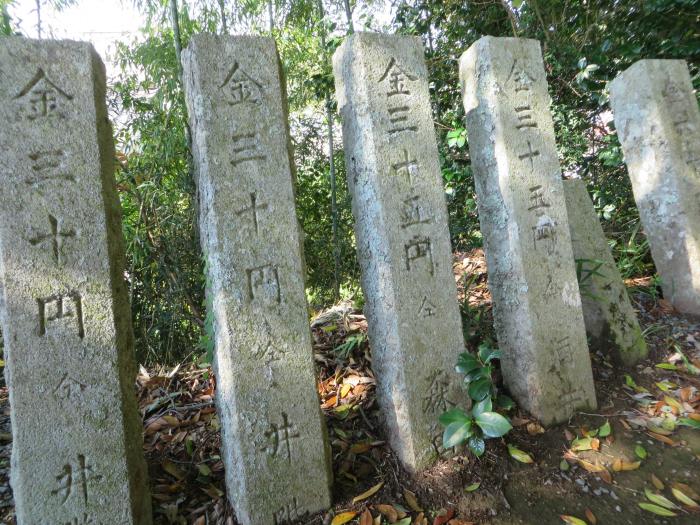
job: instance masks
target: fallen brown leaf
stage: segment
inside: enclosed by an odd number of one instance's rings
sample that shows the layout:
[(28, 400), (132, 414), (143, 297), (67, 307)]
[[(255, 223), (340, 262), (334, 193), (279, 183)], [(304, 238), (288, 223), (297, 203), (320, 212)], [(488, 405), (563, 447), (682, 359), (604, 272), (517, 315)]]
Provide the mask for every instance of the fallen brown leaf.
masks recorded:
[(651, 437), (655, 439), (671, 446), (676, 446), (678, 445), (675, 441), (668, 437), (654, 432), (648, 431), (647, 434)]
[(396, 509), (392, 506), (387, 504), (379, 504), (372, 507), (386, 517), (391, 524), (395, 523), (398, 519), (398, 513)]
[(365, 509), (363, 513), (361, 515), (359, 521), (359, 525), (373, 525), (374, 520), (369, 510), (370, 509)]
[(406, 502), (411, 509), (417, 512), (422, 512), (423, 510), (418, 503), (415, 494), (408, 489), (404, 489), (403, 493), (405, 498)]
[(353, 519), (359, 512), (353, 511), (348, 511), (344, 512), (338, 514), (334, 516), (333, 520), (331, 521), (331, 525), (343, 525), (347, 523)]
[(652, 473), (651, 476), (651, 480), (653, 485), (660, 491), (664, 489), (664, 484), (657, 476)]
[(443, 525), (451, 520), (454, 514), (454, 508), (450, 508), (446, 510), (443, 509), (435, 518), (432, 525)]
[(168, 459), (164, 459), (161, 464), (163, 470), (177, 479), (181, 480), (185, 477), (185, 473), (174, 463)]
[(579, 465), (589, 472), (597, 473), (598, 472), (606, 471), (607, 469), (603, 466), (599, 464), (595, 464), (579, 458), (577, 458)]
[(368, 498), (375, 494), (383, 486), (384, 482), (380, 482), (369, 489), (363, 493), (353, 498), (352, 503), (353, 505), (358, 502)]
[(526, 425), (527, 432), (531, 435), (543, 434), (546, 430), (537, 422), (531, 422)]
[(604, 470), (597, 473), (597, 474), (602, 480), (608, 484), (612, 484), (613, 482), (612, 474), (606, 469)]

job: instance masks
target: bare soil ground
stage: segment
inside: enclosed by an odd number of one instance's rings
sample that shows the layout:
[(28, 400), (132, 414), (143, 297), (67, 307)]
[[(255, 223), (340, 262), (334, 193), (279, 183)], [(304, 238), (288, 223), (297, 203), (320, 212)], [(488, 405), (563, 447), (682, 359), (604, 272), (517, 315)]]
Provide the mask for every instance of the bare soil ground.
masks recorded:
[[(680, 315), (648, 288), (649, 279), (628, 282), (651, 351), (647, 360), (630, 370), (614, 365), (605, 348), (592, 352), (599, 407), (595, 413), (577, 414), (567, 423), (546, 429), (517, 409), (510, 414), (515, 428), (502, 439), (490, 440), (482, 458), (458, 453), (438, 461), (433, 468), (413, 478), (402, 469), (388, 445), (375, 398), (375, 384), (364, 316), (347, 303), (321, 313), (312, 323), (321, 405), (328, 424), (333, 454), (334, 505), (331, 510), (301, 519), (297, 523), (337, 525), (343, 516), (360, 525), (387, 523), (449, 525), (482, 524), (564, 524), (562, 516), (574, 516), (590, 524), (700, 524), (700, 514), (689, 503), (700, 501), (700, 431), (680, 424), (700, 421), (700, 343), (700, 322)], [(235, 513), (226, 500), (220, 453), (219, 423), (214, 406), (216, 384), (210, 369), (187, 365), (140, 371), (137, 381), (138, 400), (144, 419), (144, 449), (149, 466), (156, 524), (236, 524)], [(457, 255), (454, 268), (464, 309), (468, 311), (464, 328), (471, 351), (492, 328), (483, 252)], [(0, 389), (0, 516), (4, 523), (14, 523), (11, 490), (8, 480), (11, 443), (6, 388)], [(667, 497), (676, 516), (660, 516), (640, 507), (639, 503), (651, 503), (644, 491)], [(507, 443), (531, 456), (533, 463), (520, 463), (509, 455)], [(377, 489), (370, 496), (362, 497), (368, 489)]]

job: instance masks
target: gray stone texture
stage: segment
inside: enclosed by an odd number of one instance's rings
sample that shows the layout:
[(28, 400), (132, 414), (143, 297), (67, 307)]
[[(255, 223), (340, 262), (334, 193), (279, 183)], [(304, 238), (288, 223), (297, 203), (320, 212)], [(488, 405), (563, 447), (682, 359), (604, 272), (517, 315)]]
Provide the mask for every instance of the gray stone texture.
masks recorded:
[(2, 276), (1, 310), (12, 418), (13, 446), (11, 479), (19, 524), (151, 524), (150, 496), (142, 450), (142, 428), (133, 390), (136, 375), (128, 292), (124, 277), (124, 251), (119, 204), (115, 188), (113, 140), (105, 103), (105, 75), (102, 63), (90, 44), (65, 41), (35, 41), (14, 37), (0, 38), (0, 170), (3, 186), (0, 196), (0, 269)]
[(700, 315), (700, 193), (700, 112), (686, 64), (683, 60), (640, 60), (619, 75), (610, 85), (610, 102), (614, 113), (615, 123), (628, 169), (634, 195), (655, 264), (661, 279), (664, 295), (679, 312)]
[(305, 291), (301, 235), (295, 212), (293, 165), (287, 119), (286, 93), (275, 42), (267, 37), (196, 35), (183, 55), (185, 84), (200, 199), (200, 225), (202, 246), (207, 258), (208, 297), (214, 309), (216, 400), (222, 426), (222, 443), (227, 489), (241, 524), (281, 524), (330, 506), (330, 464), (324, 423), (319, 405)]
[(343, 123), (344, 148), (355, 223), (355, 228), (373, 359), (378, 382), (378, 395), (391, 444), (405, 466), (412, 471), (422, 470), (435, 458), (441, 444), (441, 431), (437, 419), (442, 412), (455, 406), (467, 406), (460, 376), (454, 372), (457, 356), (465, 349), (453, 272), (447, 213), (429, 98), (428, 77), (420, 38), (358, 33), (347, 38), (333, 56), (336, 91)]
[(648, 350), (634, 310), (631, 303), (596, 212), (587, 191), (585, 181), (578, 179), (564, 180), (564, 190), (574, 256), (577, 266), (586, 330), (590, 340), (595, 347), (605, 352), (609, 352), (618, 361), (629, 366), (646, 357)]
[(499, 345), (503, 351), (502, 368), (506, 384), (517, 401), (545, 424), (565, 421), (578, 409), (596, 407), (594, 385), (570, 237), (560, 169), (549, 108), (550, 101), (539, 43), (533, 40), (509, 38), (482, 37), (461, 56), (460, 69), (470, 153), (474, 172), (480, 222), (483, 235)]

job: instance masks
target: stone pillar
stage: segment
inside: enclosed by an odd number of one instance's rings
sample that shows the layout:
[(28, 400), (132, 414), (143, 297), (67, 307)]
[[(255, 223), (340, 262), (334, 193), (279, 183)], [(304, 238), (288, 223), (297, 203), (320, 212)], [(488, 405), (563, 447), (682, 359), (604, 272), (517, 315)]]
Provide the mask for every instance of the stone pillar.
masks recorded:
[(447, 213), (430, 106), (427, 72), (420, 38), (366, 33), (357, 33), (348, 37), (336, 52), (333, 60), (338, 100), (343, 123), (344, 144), (349, 186), (352, 195), (358, 251), (373, 360), (378, 382), (378, 395), (391, 444), (408, 470), (420, 470), (429, 464), (440, 447), (442, 430), (436, 420), (443, 411), (456, 406), (466, 407), (464, 390), (454, 369), (459, 353), (465, 351), (453, 272)]
[(119, 203), (115, 188), (113, 143), (105, 102), (105, 72), (100, 59), (89, 44), (65, 41), (34, 41), (16, 37), (0, 38), (0, 174), (3, 186), (0, 195), (0, 268), (3, 294), (0, 301), (12, 419), (13, 444), (11, 477), (18, 524), (53, 523), (112, 523), (142, 525), (151, 523), (150, 494), (142, 451), (142, 427), (134, 396), (135, 367), (128, 292), (124, 277), (124, 251)]
[(596, 400), (581, 304), (572, 250), (560, 169), (549, 108), (550, 102), (539, 42), (532, 40), (509, 38), (482, 37), (460, 57), (460, 76), (463, 87), (469, 144), (489, 274), (489, 286), (492, 291), (496, 329), (503, 355), (501, 362), (505, 381), (517, 401), (545, 424), (566, 421), (576, 409), (596, 407)]
[(655, 264), (660, 276), (664, 295), (680, 312), (700, 315), (700, 208), (697, 203), (700, 198), (700, 113), (687, 66), (683, 60), (640, 60), (618, 76), (610, 85), (610, 101), (615, 117), (615, 123), (628, 169), (634, 195)]
[(319, 405), (304, 282), (303, 256), (294, 200), (294, 175), (287, 119), (286, 93), (274, 39), (249, 36), (224, 37), (196, 35), (183, 55), (185, 86), (193, 139), (193, 149), (200, 200), (200, 222), (202, 246), (208, 260), (208, 293), (213, 306), (215, 341), (216, 400), (222, 426), (222, 449), (228, 493), (241, 524), (282, 524), (330, 506), (330, 464), (325, 427)]
[(632, 365), (647, 356), (648, 350), (634, 310), (630, 302), (626, 289), (611, 253), (604, 233), (583, 180), (564, 180), (564, 190), (574, 256), (577, 266), (586, 330), (593, 344), (606, 353), (611, 351), (616, 360), (626, 365)]

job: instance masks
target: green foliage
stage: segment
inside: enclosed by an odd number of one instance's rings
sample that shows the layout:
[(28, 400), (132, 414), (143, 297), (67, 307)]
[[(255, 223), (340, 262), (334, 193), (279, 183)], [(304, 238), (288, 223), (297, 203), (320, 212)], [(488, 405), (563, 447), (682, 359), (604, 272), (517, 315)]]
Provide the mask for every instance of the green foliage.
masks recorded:
[(0, 35), (5, 36), (9, 36), (15, 34), (12, 26), (12, 20), (9, 13), (8, 8), (15, 4), (14, 0), (0, 0)]
[(506, 396), (498, 396), (492, 377), (494, 360), (500, 359), (500, 351), (492, 348), (486, 344), (482, 344), (479, 348), (477, 354), (463, 353), (459, 356), (456, 367), (457, 372), (464, 375), (469, 395), (472, 401), (472, 409), (466, 411), (460, 408), (453, 408), (443, 413), (439, 418), (440, 423), (446, 427), (443, 436), (443, 446), (447, 448), (461, 445), (466, 443), (470, 451), (477, 456), (481, 456), (485, 450), (485, 439), (502, 437), (512, 428), (508, 419), (494, 410), (493, 404), (495, 399), (497, 405), (504, 409), (510, 409), (513, 405), (512, 401)]
[[(117, 181), (123, 215), (123, 227), (127, 245), (127, 271), (131, 286), (132, 310), (139, 360), (166, 362), (182, 359), (194, 350), (200, 337), (205, 315), (202, 308), (204, 282), (196, 228), (194, 183), (188, 167), (188, 149), (185, 137), (186, 117), (183, 94), (177, 79), (177, 64), (170, 30), (153, 28), (145, 33), (144, 39), (118, 45), (115, 56), (121, 72), (111, 86), (109, 105), (120, 110), (116, 136), (118, 162)], [(203, 28), (189, 19), (185, 10), (180, 23), (184, 37)]]
[(442, 138), (439, 142), (447, 194), (453, 246), (465, 250), (480, 243), (474, 198), (473, 179), (467, 147), (462, 140), (464, 115), (459, 87), (457, 63), (460, 55), (482, 35), (515, 36), (537, 39), (541, 42), (552, 103), (551, 107), (562, 168), (565, 173), (576, 173), (587, 181), (607, 234), (614, 241), (613, 254), (620, 261), (623, 277), (648, 275), (653, 266), (643, 235), (639, 234), (639, 218), (609, 110), (607, 84), (621, 71), (641, 58), (680, 58), (688, 61), (695, 86), (700, 87), (700, 34), (694, 29), (700, 25), (700, 0), (594, 0), (584, 3), (565, 0), (506, 2), (490, 0), (479, 3), (436, 0), (410, 0), (399, 5), (395, 21), (400, 31), (421, 36), (426, 44), (429, 73), (438, 131)]
[(464, 338), (467, 345), (471, 345), (476, 344), (480, 341), (488, 341), (495, 340), (495, 332), (490, 314), (491, 312), (491, 304), (485, 303), (477, 306), (473, 306), (469, 304), (470, 290), (477, 281), (479, 277), (477, 273), (471, 274), (465, 273), (461, 276), (464, 283), (463, 299), (460, 305)]
[(363, 333), (349, 335), (342, 344), (334, 348), (334, 352), (340, 357), (344, 359), (348, 359), (354, 350), (359, 349), (362, 345), (368, 341), (367, 335)]

